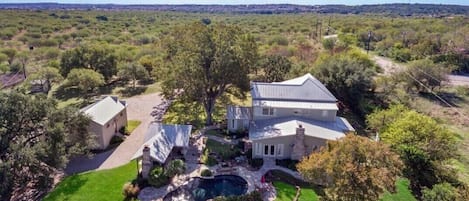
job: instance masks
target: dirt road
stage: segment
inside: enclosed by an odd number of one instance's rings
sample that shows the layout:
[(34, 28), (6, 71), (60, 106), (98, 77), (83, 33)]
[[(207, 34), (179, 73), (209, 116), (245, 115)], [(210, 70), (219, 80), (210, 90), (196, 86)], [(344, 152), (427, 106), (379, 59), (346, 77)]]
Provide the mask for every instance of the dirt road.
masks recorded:
[[(388, 58), (380, 56), (374, 55), (371, 58), (375, 61), (377, 65), (381, 67), (384, 71), (383, 74), (388, 75), (398, 72), (404, 69), (405, 68), (405, 64), (395, 62)], [(447, 76), (448, 80), (448, 84), (455, 86), (469, 86), (469, 75), (449, 75)]]

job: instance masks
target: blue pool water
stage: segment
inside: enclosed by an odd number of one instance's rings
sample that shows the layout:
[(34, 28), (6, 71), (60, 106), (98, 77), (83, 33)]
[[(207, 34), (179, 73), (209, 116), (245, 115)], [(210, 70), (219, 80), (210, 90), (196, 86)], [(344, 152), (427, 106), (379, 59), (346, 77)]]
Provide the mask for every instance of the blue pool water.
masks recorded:
[(185, 200), (194, 201), (205, 201), (214, 198), (218, 196), (223, 196), (242, 195), (246, 193), (248, 186), (246, 181), (241, 177), (233, 175), (219, 175), (212, 179), (208, 179), (196, 178), (187, 185), (181, 187), (170, 193), (165, 197), (165, 201)]
[(219, 196), (242, 195), (246, 193), (247, 189), (247, 182), (242, 178), (238, 176), (230, 175), (223, 175), (221, 176), (217, 176), (213, 179), (201, 179), (197, 188), (193, 189), (192, 192), (195, 201), (203, 201)]

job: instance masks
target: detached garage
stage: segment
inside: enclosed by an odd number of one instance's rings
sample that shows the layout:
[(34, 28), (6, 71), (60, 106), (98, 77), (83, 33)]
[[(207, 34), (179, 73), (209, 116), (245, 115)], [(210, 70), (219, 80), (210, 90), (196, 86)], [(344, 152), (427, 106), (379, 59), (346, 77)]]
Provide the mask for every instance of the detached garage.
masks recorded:
[(107, 96), (101, 100), (94, 103), (84, 108), (80, 109), (80, 111), (91, 117), (92, 121), (91, 121), (89, 126), (89, 130), (96, 135), (96, 141), (97, 143), (95, 149), (105, 149), (109, 144), (112, 137), (117, 133), (118, 133), (120, 128), (126, 126), (127, 122), (127, 115), (126, 111), (127, 105), (125, 101), (121, 101), (116, 97), (111, 96)]

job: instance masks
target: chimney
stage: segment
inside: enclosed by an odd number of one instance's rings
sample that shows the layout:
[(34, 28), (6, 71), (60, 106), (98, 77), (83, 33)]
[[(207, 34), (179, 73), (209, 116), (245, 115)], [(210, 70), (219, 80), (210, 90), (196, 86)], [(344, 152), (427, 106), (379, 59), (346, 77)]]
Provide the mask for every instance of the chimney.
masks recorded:
[(305, 155), (306, 151), (304, 141), (305, 129), (300, 123), (297, 129), (296, 127), (296, 133), (292, 150), (291, 155), (291, 159), (294, 160), (301, 160)]
[(152, 162), (150, 156), (150, 149), (148, 145), (145, 145), (142, 152), (142, 169), (141, 174), (143, 179), (147, 179), (151, 168), (152, 166)]

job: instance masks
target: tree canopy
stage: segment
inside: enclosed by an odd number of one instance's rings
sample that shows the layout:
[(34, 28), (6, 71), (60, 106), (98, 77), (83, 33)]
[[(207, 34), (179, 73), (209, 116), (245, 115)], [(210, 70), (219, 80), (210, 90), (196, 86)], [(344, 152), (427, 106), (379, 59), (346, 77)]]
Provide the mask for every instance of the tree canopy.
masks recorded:
[(322, 184), (326, 185), (326, 196), (331, 200), (378, 200), (381, 194), (387, 191), (394, 191), (396, 179), (401, 173), (402, 164), (398, 155), (391, 151), (388, 145), (378, 142), (372, 141), (367, 138), (350, 134), (345, 137), (337, 141), (329, 141), (327, 147), (322, 148), (319, 152), (313, 152), (310, 156), (303, 159), (297, 166), (299, 172), (308, 180), (314, 183)]
[(57, 109), (55, 100), (49, 99), (44, 96), (30, 96), (15, 92), (0, 92), (0, 131), (0, 181), (0, 200), (8, 200), (11, 195), (11, 190), (13, 187), (17, 190), (27, 186), (36, 189), (49, 187), (52, 181), (51, 174), (52, 168), (63, 168), (71, 155), (76, 154), (85, 153), (87, 149), (93, 145), (94, 140), (88, 132), (87, 127), (90, 119), (75, 109), (71, 108)]
[(263, 80), (267, 82), (279, 82), (285, 80), (285, 78), (287, 74), (290, 70), (292, 65), (290, 61), (286, 57), (278, 55), (269, 55), (264, 58), (261, 65), (264, 72), (264, 78)]
[(362, 57), (358, 54), (353, 52), (346, 52), (344, 53), (338, 54), (319, 59), (313, 71), (313, 73), (339, 100), (344, 102), (351, 106), (353, 105), (357, 112), (362, 112), (361, 110), (360, 103), (366, 92), (372, 89), (373, 83), (373, 75), (377, 72), (372, 62), (366, 57)]
[(401, 157), (405, 165), (404, 174), (411, 182), (412, 188), (418, 195), (422, 187), (430, 187), (437, 183), (446, 182), (454, 183), (457, 181), (454, 169), (448, 166), (448, 160), (457, 156), (457, 146), (454, 134), (434, 120), (432, 118), (399, 105), (394, 105), (386, 110), (377, 111), (367, 117), (367, 121), (370, 122), (370, 127), (380, 132), (380, 136), (383, 142), (388, 143)]
[(424, 59), (422, 60), (416, 60), (409, 63), (406, 69), (401, 77), (404, 81), (408, 90), (414, 89), (418, 92), (423, 92), (428, 91), (426, 87), (430, 88), (432, 90), (437, 87), (440, 87), (443, 83), (443, 82), (447, 80), (447, 75), (451, 70), (443, 67), (439, 64), (435, 64), (432, 60)]
[(63, 53), (61, 60), (61, 64), (60, 72), (65, 78), (71, 70), (75, 68), (82, 68), (91, 69), (98, 72), (104, 76), (105, 81), (109, 81), (112, 77), (117, 74), (117, 58), (115, 54), (115, 51), (108, 46), (104, 44), (94, 44), (90, 45), (81, 45), (73, 49), (68, 50)]
[(147, 70), (141, 65), (136, 63), (127, 63), (119, 67), (119, 69), (118, 76), (122, 79), (126, 80), (130, 80), (132, 81), (132, 85), (135, 89), (137, 80), (144, 80), (149, 78), (149, 74)]
[(81, 91), (85, 93), (87, 93), (104, 84), (104, 80), (103, 75), (90, 69), (72, 69), (68, 75), (66, 81), (66, 85), (69, 86), (75, 86)]
[[(249, 72), (249, 63), (253, 63), (252, 57), (247, 58), (245, 55), (255, 55), (248, 51), (257, 51), (252, 43), (244, 41), (247, 37), (242, 37), (245, 33), (236, 26), (221, 24), (214, 24), (206, 25), (200, 22), (196, 22), (182, 27), (175, 28), (166, 40), (165, 50), (166, 48), (167, 75), (163, 79), (162, 86), (165, 94), (172, 95), (176, 91), (183, 91), (183, 93), (178, 97), (186, 102), (196, 102), (202, 104), (206, 114), (206, 124), (212, 124), (212, 114), (215, 109), (215, 101), (226, 92), (234, 92), (245, 91), (249, 89), (249, 80), (247, 75)], [(245, 93), (232, 93), (241, 96)]]

